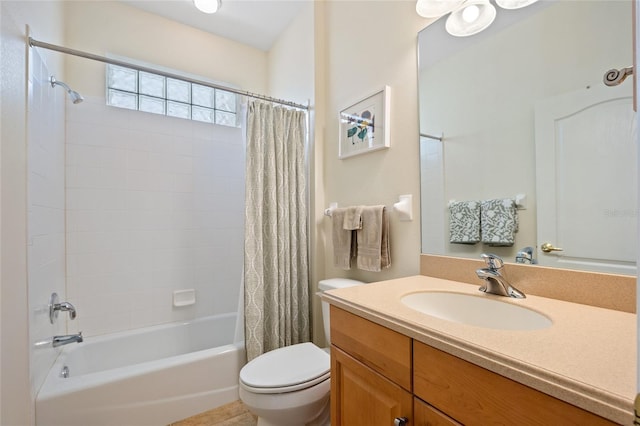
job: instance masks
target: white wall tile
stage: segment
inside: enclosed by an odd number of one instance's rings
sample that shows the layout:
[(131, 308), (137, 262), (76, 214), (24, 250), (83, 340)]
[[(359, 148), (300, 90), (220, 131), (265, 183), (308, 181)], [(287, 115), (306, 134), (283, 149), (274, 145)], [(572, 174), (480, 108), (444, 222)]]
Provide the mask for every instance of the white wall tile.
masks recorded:
[[(241, 130), (107, 107), (96, 98), (90, 100), (88, 110), (68, 109), (67, 170), (67, 284), (69, 293), (83, 313), (80, 325), (87, 336), (225, 312), (237, 307), (242, 264), (244, 167)], [(198, 296), (196, 306), (178, 309), (172, 306), (173, 290), (195, 287)], [(114, 320), (108, 304), (127, 301), (118, 305), (119, 319)]]
[[(64, 316), (54, 325), (49, 322), (48, 307), (50, 295), (55, 292), (65, 299), (65, 244), (64, 183), (65, 179), (64, 158), (64, 113), (65, 91), (55, 90), (47, 83), (49, 76), (48, 68), (37, 51), (32, 51), (29, 56), (28, 127), (27, 156), (27, 226), (28, 242), (27, 253), (29, 316), (29, 339), (33, 343), (49, 339), (54, 335), (65, 333), (65, 321)], [(48, 345), (37, 349), (32, 345), (30, 355), (32, 391), (34, 395), (42, 383), (57, 354), (57, 350)]]

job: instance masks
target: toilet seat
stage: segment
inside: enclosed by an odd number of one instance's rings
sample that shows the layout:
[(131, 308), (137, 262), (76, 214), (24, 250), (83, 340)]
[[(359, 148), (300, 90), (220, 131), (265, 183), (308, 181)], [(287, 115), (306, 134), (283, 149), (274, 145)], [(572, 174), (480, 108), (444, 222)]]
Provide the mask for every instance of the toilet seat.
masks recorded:
[(248, 391), (256, 393), (283, 393), (296, 391), (309, 388), (330, 378), (330, 357), (325, 351), (310, 343), (302, 343), (270, 351), (252, 360), (243, 367), (240, 373), (240, 385)]

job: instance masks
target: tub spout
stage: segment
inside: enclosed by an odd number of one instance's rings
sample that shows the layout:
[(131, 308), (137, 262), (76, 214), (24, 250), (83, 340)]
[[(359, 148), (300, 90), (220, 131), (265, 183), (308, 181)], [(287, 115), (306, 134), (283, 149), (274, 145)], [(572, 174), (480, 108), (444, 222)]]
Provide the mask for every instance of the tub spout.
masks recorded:
[(79, 343), (83, 342), (82, 331), (77, 334), (65, 335), (54, 336), (52, 339), (52, 346), (57, 347), (65, 345), (76, 342)]

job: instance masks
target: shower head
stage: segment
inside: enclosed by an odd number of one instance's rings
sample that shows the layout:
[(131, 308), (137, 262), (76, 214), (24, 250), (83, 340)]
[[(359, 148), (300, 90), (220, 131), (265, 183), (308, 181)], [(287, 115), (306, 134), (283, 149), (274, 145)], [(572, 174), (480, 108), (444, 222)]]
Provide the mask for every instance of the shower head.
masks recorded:
[(81, 95), (77, 92), (71, 89), (66, 83), (59, 81), (56, 80), (54, 76), (51, 76), (50, 79), (51, 86), (54, 87), (57, 85), (59, 85), (65, 89), (69, 95), (72, 102), (75, 104), (81, 103), (84, 99), (82, 95)]

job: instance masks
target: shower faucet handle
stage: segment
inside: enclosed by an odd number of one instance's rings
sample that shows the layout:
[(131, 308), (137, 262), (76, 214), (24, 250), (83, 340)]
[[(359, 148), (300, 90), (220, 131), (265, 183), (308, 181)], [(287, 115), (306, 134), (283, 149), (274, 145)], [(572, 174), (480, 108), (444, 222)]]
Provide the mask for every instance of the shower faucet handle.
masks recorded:
[(49, 304), (49, 315), (50, 323), (53, 324), (57, 318), (60, 311), (69, 312), (69, 316), (72, 321), (76, 318), (77, 314), (75, 307), (71, 303), (67, 302), (59, 302), (59, 298), (57, 293), (53, 292), (51, 296)]

